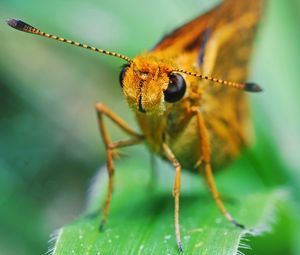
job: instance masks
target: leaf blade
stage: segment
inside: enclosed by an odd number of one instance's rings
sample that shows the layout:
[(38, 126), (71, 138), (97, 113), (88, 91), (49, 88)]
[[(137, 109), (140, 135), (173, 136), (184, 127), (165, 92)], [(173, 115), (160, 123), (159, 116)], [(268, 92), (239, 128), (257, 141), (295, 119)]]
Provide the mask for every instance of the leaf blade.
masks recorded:
[[(170, 191), (165, 188), (159, 188), (154, 192), (150, 193), (144, 187), (147, 179), (142, 172), (134, 168), (144, 166), (140, 163), (136, 166), (129, 161), (121, 166), (127, 170), (119, 173), (117, 180), (120, 189), (116, 190), (113, 199), (110, 218), (105, 231), (100, 234), (98, 227), (101, 220), (101, 213), (89, 214), (63, 228), (56, 241), (54, 250), (51, 254), (56, 255), (69, 254), (177, 254), (173, 225), (173, 200)], [(181, 231), (184, 250), (188, 254), (237, 254), (239, 249), (245, 247), (239, 243), (250, 231), (243, 231), (229, 224), (223, 217), (208, 194), (202, 194), (196, 189), (192, 189), (183, 193), (181, 197)], [(253, 234), (259, 234), (264, 230), (268, 230), (273, 218), (278, 202), (282, 202), (286, 196), (284, 189), (273, 189), (262, 191), (245, 196), (241, 202), (235, 198), (233, 203), (227, 202), (228, 208), (236, 218), (249, 227), (258, 230)], [(189, 180), (195, 186), (198, 181), (192, 176)], [(94, 203), (99, 201), (99, 197), (94, 199)], [(101, 183), (105, 182), (100, 174)], [(102, 192), (105, 186), (100, 184)]]

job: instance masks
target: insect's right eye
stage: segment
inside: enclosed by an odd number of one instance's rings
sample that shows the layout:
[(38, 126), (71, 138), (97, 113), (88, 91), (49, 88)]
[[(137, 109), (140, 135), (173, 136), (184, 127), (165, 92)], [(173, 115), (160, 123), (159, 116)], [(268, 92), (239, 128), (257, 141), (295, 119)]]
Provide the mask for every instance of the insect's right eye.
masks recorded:
[(130, 66), (129, 64), (127, 64), (123, 65), (123, 66), (119, 76), (119, 81), (122, 88), (123, 86), (123, 82), (125, 75), (126, 72)]
[(186, 90), (186, 84), (184, 79), (180, 74), (176, 73), (169, 75), (169, 77), (170, 81), (167, 88), (164, 92), (165, 101), (169, 103), (174, 103), (182, 99), (185, 94)]

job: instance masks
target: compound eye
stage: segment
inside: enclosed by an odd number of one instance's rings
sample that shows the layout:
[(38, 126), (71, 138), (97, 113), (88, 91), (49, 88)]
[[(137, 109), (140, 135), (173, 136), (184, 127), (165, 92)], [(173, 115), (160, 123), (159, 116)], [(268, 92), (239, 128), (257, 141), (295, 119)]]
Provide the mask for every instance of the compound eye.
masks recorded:
[(164, 92), (164, 97), (166, 102), (173, 103), (179, 101), (185, 95), (186, 89), (186, 84), (184, 79), (180, 74), (174, 73), (175, 74), (170, 74), (169, 77), (170, 81), (167, 88)]
[(122, 66), (122, 69), (119, 76), (119, 81), (122, 88), (123, 86), (123, 82), (125, 75), (126, 72), (130, 66), (130, 64), (126, 64)]

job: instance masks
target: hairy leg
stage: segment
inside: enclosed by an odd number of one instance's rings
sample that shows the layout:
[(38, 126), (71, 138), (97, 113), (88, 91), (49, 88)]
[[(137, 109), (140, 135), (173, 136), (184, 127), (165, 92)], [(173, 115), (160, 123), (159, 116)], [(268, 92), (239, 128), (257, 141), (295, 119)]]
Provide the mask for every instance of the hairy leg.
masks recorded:
[[(109, 179), (108, 184), (108, 188), (106, 196), (103, 207), (104, 209), (102, 221), (100, 226), (100, 230), (103, 230), (104, 226), (107, 221), (113, 189), (114, 164), (113, 160), (116, 155), (116, 149), (119, 148), (133, 145), (141, 143), (144, 139), (144, 137), (136, 132), (128, 126), (125, 122), (102, 103), (97, 103), (96, 108), (98, 120), (101, 136), (103, 140), (106, 147), (106, 154), (107, 168)], [(103, 119), (104, 116), (108, 117), (112, 121), (131, 137), (127, 140), (115, 141), (117, 142), (112, 142), (110, 138)]]
[(174, 167), (176, 172), (174, 185), (173, 190), (173, 195), (175, 200), (174, 215), (175, 232), (177, 245), (179, 252), (183, 252), (180, 234), (179, 215), (179, 205), (180, 189), (181, 169), (181, 167), (179, 163), (175, 157), (173, 153), (167, 144), (164, 143), (163, 146), (164, 151), (166, 156), (170, 162), (171, 162)]
[[(205, 174), (208, 185), (214, 199), (218, 207), (227, 220), (236, 226), (241, 228), (244, 229), (244, 225), (240, 224), (234, 220), (225, 207), (223, 202), (220, 197), (217, 187), (215, 183), (212, 169), (211, 164), (211, 158), (209, 136), (208, 138), (207, 130), (204, 119), (201, 113), (198, 109), (193, 109), (194, 113), (196, 114), (201, 140), (202, 154), (203, 160), (205, 164)], [(199, 170), (200, 172), (200, 167)]]

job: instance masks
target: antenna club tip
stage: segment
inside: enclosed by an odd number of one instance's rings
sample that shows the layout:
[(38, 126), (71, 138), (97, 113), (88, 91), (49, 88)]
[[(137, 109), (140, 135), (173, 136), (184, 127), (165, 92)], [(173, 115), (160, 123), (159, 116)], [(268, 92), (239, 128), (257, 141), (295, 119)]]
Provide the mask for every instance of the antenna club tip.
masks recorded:
[(259, 85), (255, 83), (252, 83), (248, 82), (250, 83), (245, 83), (245, 89), (243, 90), (250, 92), (262, 92), (263, 90)]
[(9, 26), (14, 27), (16, 26), (17, 22), (17, 20), (15, 19), (7, 19), (6, 22)]
[(29, 25), (24, 22), (20, 20), (14, 19), (10, 19), (6, 20), (6, 22), (9, 26), (18, 30), (24, 31), (23, 30), (26, 25), (29, 26)]

